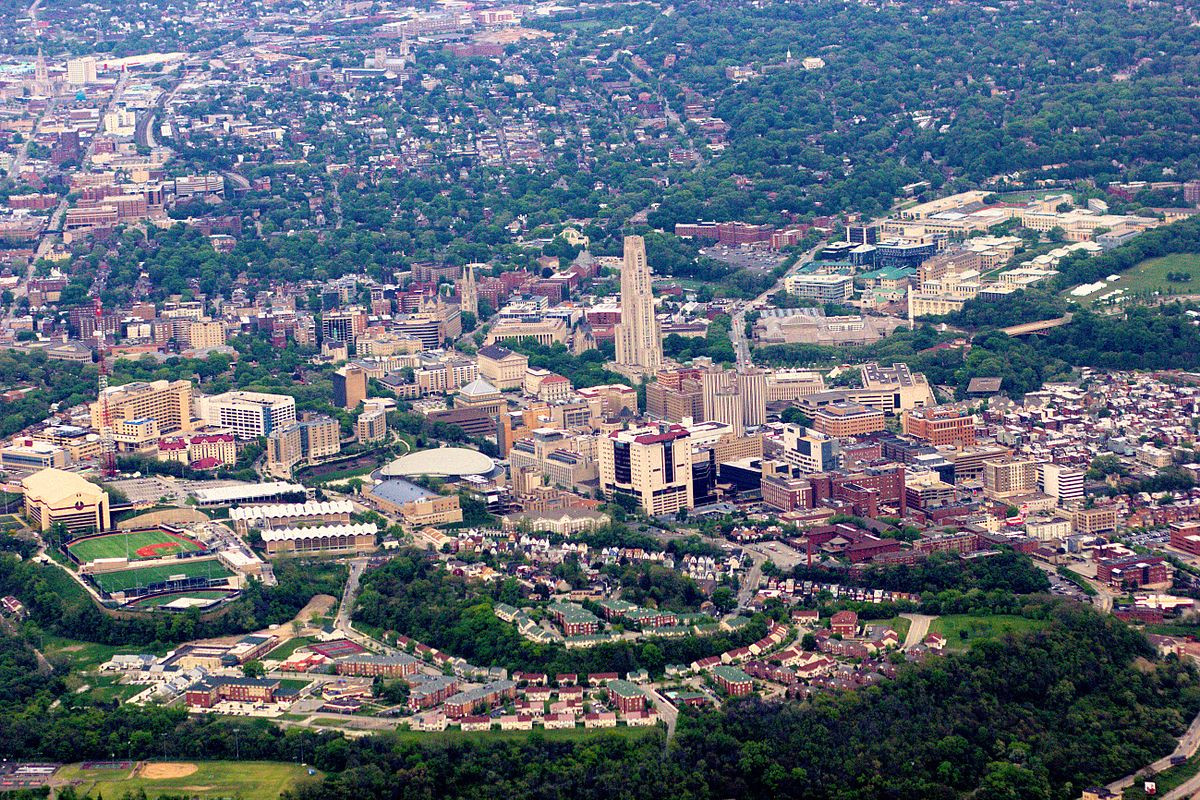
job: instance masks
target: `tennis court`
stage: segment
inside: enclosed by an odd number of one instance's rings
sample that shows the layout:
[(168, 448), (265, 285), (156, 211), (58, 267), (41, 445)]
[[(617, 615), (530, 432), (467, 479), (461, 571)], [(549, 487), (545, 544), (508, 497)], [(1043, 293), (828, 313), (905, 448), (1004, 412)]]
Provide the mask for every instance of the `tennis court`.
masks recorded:
[(202, 550), (203, 546), (195, 540), (183, 535), (161, 530), (149, 530), (124, 533), (115, 533), (81, 539), (68, 544), (67, 549), (82, 563), (103, 559), (128, 557), (130, 561), (160, 558), (177, 554)]

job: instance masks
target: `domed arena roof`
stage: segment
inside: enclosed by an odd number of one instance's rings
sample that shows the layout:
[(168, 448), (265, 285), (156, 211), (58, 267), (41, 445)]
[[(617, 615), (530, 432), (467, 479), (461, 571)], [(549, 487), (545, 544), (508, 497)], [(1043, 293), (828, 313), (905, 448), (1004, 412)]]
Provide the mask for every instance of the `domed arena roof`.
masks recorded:
[(410, 477), (424, 475), (436, 477), (462, 477), (472, 475), (487, 475), (495, 469), (495, 462), (489, 457), (478, 451), (465, 448), (451, 447), (441, 447), (407, 454), (384, 466), (380, 472), (380, 477)]

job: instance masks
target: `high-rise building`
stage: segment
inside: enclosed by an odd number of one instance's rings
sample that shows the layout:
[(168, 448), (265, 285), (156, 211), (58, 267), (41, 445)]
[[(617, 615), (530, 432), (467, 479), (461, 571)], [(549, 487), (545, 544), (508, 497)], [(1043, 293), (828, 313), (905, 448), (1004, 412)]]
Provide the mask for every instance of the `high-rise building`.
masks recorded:
[(1032, 458), (1010, 457), (983, 462), (983, 483), (985, 496), (994, 499), (1001, 499), (1033, 493), (1037, 488), (1038, 462)]
[(1038, 464), (1038, 485), (1042, 492), (1055, 498), (1059, 506), (1063, 506), (1073, 501), (1083, 500), (1084, 496), (1085, 473), (1083, 469), (1060, 464), (1048, 463)]
[(361, 367), (354, 364), (349, 364), (333, 373), (332, 380), (333, 384), (334, 404), (341, 408), (350, 409), (357, 407), (367, 396), (367, 372)]
[(737, 374), (737, 386), (742, 399), (743, 424), (747, 427), (755, 427), (766, 425), (767, 377), (765, 372), (758, 370), (744, 371)]
[(624, 240), (624, 265), (621, 275), (621, 321), (616, 327), (616, 363), (643, 374), (651, 373), (660, 368), (663, 359), (661, 333), (655, 314), (651, 272), (647, 262), (644, 239), (640, 236), (627, 236)]
[(67, 82), (73, 86), (85, 86), (97, 82), (97, 63), (95, 58), (91, 56), (68, 60), (67, 65)]
[(661, 424), (614, 432), (600, 439), (599, 447), (600, 483), (605, 495), (623, 494), (632, 497), (646, 513), (652, 515), (671, 514), (694, 507), (689, 430), (678, 425)]
[(208, 424), (228, 428), (240, 439), (250, 439), (269, 435), (276, 430), (296, 423), (296, 406), (294, 398), (284, 395), (242, 391), (232, 391), (216, 395), (197, 397), (196, 408), (198, 416)]
[[(104, 398), (108, 411), (110, 425), (114, 426), (125, 421), (151, 419), (156, 421), (159, 433), (168, 433), (181, 430), (188, 431), (192, 429), (192, 384), (185, 380), (158, 380), (151, 382), (137, 382), (104, 389)], [(101, 401), (90, 404), (92, 427), (98, 430), (103, 426), (103, 410)]]
[(363, 412), (356, 421), (356, 434), (359, 442), (370, 442), (384, 439), (387, 435), (387, 421), (386, 410), (382, 408), (373, 408)]

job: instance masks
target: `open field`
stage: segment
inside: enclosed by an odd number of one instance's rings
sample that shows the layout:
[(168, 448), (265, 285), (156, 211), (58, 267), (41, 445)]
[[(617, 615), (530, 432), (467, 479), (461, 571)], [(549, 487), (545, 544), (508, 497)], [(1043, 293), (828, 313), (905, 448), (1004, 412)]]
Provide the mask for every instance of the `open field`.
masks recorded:
[(115, 646), (75, 640), (44, 634), (40, 637), (41, 651), (50, 660), (64, 660), (70, 663), (73, 672), (90, 670), (109, 660), (116, 654), (134, 654), (147, 653), (155, 655), (165, 655), (166, 647), (126, 645)]
[(213, 761), (209, 762), (151, 762), (130, 770), (84, 770), (78, 764), (64, 768), (55, 779), (75, 784), (80, 795), (119, 797), (127, 793), (134, 794), (143, 789), (150, 799), (165, 794), (212, 800), (237, 797), (243, 800), (276, 800), (283, 791), (310, 777), (306, 768), (293, 763)]
[(228, 578), (233, 574), (216, 560), (181, 560), (172, 564), (136, 569), (131, 569), (95, 575), (94, 578), (98, 586), (109, 592), (121, 591), (165, 581), (171, 576), (180, 575), (191, 577)]
[[(1084, 302), (1094, 302), (1097, 298), (1119, 289), (1124, 290), (1123, 295), (1134, 295), (1150, 291), (1184, 295), (1200, 294), (1200, 254), (1190, 253), (1179, 253), (1157, 258), (1149, 259), (1140, 263), (1121, 274), (1121, 280), (1110, 283), (1104, 288), (1078, 299)], [(1168, 281), (1167, 273), (1187, 273), (1191, 275), (1190, 281)]]
[(302, 636), (289, 639), (266, 655), (265, 658), (276, 660), (285, 660), (295, 653), (295, 651), (317, 641), (314, 637), (306, 637)]
[(69, 544), (68, 549), (74, 556), (84, 563), (99, 559), (128, 557), (130, 561), (163, 557), (177, 553), (192, 552), (202, 549), (199, 543), (188, 537), (163, 531), (139, 531), (127, 534), (119, 533), (85, 539)]
[(946, 615), (938, 618), (931, 623), (930, 632), (943, 634), (947, 640), (947, 650), (964, 650), (974, 641), (996, 638), (1010, 633), (1017, 634), (1042, 628), (1046, 625), (1044, 621), (1009, 615), (978, 616), (974, 615)]

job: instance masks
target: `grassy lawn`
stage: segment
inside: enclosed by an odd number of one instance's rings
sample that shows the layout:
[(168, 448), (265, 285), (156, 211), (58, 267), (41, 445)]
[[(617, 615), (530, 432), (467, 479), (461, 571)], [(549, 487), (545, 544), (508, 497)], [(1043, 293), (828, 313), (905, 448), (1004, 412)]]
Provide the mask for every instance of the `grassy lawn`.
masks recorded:
[[(1200, 254), (1191, 254), (1179, 253), (1144, 261), (1123, 273), (1120, 280), (1109, 284), (1107, 287), (1081, 299), (1085, 301), (1093, 301), (1100, 296), (1116, 289), (1124, 289), (1125, 295), (1156, 291), (1168, 294), (1200, 294)], [(1192, 277), (1187, 281), (1168, 281), (1167, 273), (1189, 273)]]
[(296, 637), (287, 641), (267, 654), (264, 658), (275, 660), (285, 660), (295, 653), (295, 651), (317, 641), (314, 637)]
[(141, 531), (127, 534), (114, 534), (81, 540), (68, 545), (68, 550), (82, 562), (86, 563), (97, 559), (118, 558), (128, 557), (130, 561), (161, 557), (184, 552), (193, 552), (201, 549), (200, 544), (187, 537), (159, 531)]
[(123, 702), (138, 694), (146, 689), (146, 685), (126, 684), (119, 683), (119, 676), (105, 676), (89, 677), (86, 682), (91, 688), (84, 694), (90, 699), (104, 702), (108, 702), (115, 699)]
[(188, 577), (227, 578), (233, 574), (216, 560), (182, 560), (169, 564), (139, 569), (132, 569), (95, 575), (95, 582), (107, 592), (120, 591), (165, 582), (172, 576), (181, 575)]
[(897, 616), (890, 619), (877, 621), (873, 620), (864, 621), (864, 625), (877, 625), (881, 624), (891, 628), (896, 631), (899, 636), (902, 644), (911, 626), (911, 620), (906, 618)]
[(1044, 621), (1009, 615), (978, 616), (974, 615), (949, 615), (940, 617), (931, 624), (930, 632), (941, 633), (947, 640), (947, 650), (964, 650), (974, 641), (996, 638), (1011, 633), (1016, 634), (1045, 627)]
[(53, 661), (62, 659), (70, 663), (73, 672), (94, 669), (111, 658), (114, 654), (131, 654), (150, 653), (156, 655), (164, 655), (166, 650), (125, 645), (115, 646), (81, 641), (44, 634), (41, 637), (41, 650), (46, 657)]
[(245, 800), (276, 800), (280, 794), (303, 780), (310, 780), (307, 769), (297, 764), (273, 762), (258, 762), (212, 761), (208, 762), (170, 762), (195, 767), (195, 771), (182, 777), (151, 779), (123, 772), (107, 770), (84, 771), (75, 766), (66, 768), (60, 775), (77, 784), (77, 791), (82, 795), (118, 797), (144, 790), (150, 799), (165, 794), (185, 796), (202, 800), (235, 797)]

